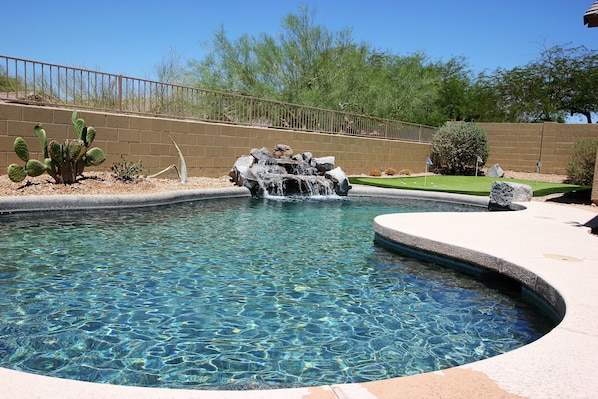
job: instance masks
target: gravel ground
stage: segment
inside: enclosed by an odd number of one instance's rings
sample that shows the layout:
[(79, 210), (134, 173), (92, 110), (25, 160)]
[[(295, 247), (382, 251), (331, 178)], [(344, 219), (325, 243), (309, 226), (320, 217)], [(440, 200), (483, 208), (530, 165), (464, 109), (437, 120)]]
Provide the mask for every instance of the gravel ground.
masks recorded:
[(35, 178), (28, 177), (24, 182), (16, 183), (10, 181), (7, 175), (0, 175), (0, 196), (58, 195), (63, 194), (91, 195), (96, 194), (142, 194), (178, 190), (231, 187), (233, 185), (227, 175), (220, 178), (194, 177), (189, 177), (185, 183), (181, 183), (177, 178), (154, 178), (150, 179), (142, 178), (134, 182), (123, 182), (113, 177), (111, 173), (105, 172), (85, 172), (84, 177), (79, 179), (76, 183), (70, 185), (56, 184), (53, 178), (45, 174)]

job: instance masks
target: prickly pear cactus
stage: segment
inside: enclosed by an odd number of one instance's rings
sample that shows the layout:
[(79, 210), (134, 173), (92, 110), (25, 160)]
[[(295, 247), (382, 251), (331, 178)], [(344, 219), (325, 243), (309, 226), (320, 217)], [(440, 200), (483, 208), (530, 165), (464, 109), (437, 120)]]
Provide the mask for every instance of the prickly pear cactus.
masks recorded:
[(25, 162), (25, 165), (11, 164), (8, 169), (8, 175), (11, 181), (16, 182), (22, 181), (28, 176), (34, 177), (46, 173), (53, 177), (57, 183), (71, 184), (75, 182), (77, 177), (82, 174), (85, 166), (93, 166), (101, 164), (105, 159), (105, 154), (99, 147), (89, 148), (97, 133), (93, 127), (87, 127), (84, 120), (78, 117), (75, 110), (72, 115), (72, 121), (75, 128), (77, 139), (67, 140), (62, 144), (55, 140), (47, 142), (47, 134), (41, 125), (35, 125), (34, 132), (39, 139), (44, 158), (44, 162), (30, 159), (29, 150), (27, 144), (23, 138), (19, 137), (14, 141), (14, 150), (18, 157)]
[(11, 164), (8, 168), (8, 176), (11, 181), (15, 182), (19, 182), (23, 181), (26, 177), (27, 176), (27, 172), (24, 167), (21, 166), (17, 164)]
[(14, 150), (18, 157), (25, 162), (29, 162), (29, 153), (28, 146), (24, 139), (20, 137), (15, 138), (14, 146)]

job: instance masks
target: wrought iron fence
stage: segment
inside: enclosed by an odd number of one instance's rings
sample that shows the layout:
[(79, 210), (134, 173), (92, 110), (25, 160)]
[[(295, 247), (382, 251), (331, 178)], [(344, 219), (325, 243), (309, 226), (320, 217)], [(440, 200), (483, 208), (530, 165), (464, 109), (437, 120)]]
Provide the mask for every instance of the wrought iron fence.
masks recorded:
[(424, 142), (430, 142), (436, 128), (427, 126), (349, 113), (220, 92), (164, 83), (148, 80), (4, 56), (0, 56), (0, 101), (82, 108), (124, 113), (192, 119), (204, 121), (335, 134)]

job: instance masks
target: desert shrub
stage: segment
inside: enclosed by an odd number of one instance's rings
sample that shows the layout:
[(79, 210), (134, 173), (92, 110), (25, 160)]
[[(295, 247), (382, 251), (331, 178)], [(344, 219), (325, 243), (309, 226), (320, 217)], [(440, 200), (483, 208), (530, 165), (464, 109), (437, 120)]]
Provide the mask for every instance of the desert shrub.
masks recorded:
[(594, 138), (587, 138), (579, 141), (572, 146), (569, 151), (569, 160), (566, 166), (566, 170), (568, 177), (568, 182), (572, 184), (591, 186), (593, 182), (598, 143), (598, 139)]
[(391, 176), (397, 174), (397, 171), (395, 169), (391, 168), (387, 168), (384, 173), (389, 176)]
[(380, 176), (382, 175), (380, 171), (375, 169), (374, 170), (370, 170), (369, 175), (370, 176), (376, 176), (374, 177)]
[(409, 176), (411, 175), (411, 171), (408, 169), (403, 169), (399, 171), (399, 175), (404, 175)]
[(117, 179), (126, 182), (133, 182), (138, 179), (142, 171), (145, 169), (141, 161), (135, 162), (135, 163), (127, 161), (123, 155), (121, 155), (121, 161), (112, 164), (111, 168), (113, 176)]
[(478, 155), (482, 160), (480, 167), (484, 165), (489, 155), (489, 148), (486, 133), (482, 128), (472, 123), (462, 122), (449, 122), (439, 128), (432, 138), (432, 159), (436, 171), (445, 174), (459, 175), (472, 174), (475, 169)]

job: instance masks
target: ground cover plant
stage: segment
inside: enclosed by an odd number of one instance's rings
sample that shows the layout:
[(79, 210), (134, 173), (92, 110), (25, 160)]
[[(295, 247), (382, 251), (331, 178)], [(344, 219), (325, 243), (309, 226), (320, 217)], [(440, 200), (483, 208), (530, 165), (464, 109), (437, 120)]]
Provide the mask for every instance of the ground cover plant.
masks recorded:
[(419, 190), (486, 196), (490, 193), (492, 182), (499, 180), (525, 184), (532, 187), (534, 197), (540, 197), (552, 194), (564, 193), (589, 190), (588, 186), (559, 183), (540, 182), (529, 180), (506, 178), (495, 178), (483, 176), (457, 176), (431, 175), (429, 176), (381, 178), (354, 176), (349, 178), (350, 184), (359, 184), (387, 188)]

